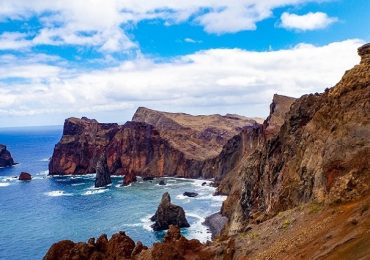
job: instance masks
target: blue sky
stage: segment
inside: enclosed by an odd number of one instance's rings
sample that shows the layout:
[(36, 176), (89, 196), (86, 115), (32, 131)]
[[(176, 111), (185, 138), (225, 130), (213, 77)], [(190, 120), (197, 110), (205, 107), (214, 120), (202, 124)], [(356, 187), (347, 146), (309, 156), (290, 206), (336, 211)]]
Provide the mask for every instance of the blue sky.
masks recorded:
[(62, 124), (65, 118), (87, 116), (106, 122), (122, 122), (129, 120), (138, 106), (145, 106), (156, 109), (175, 112), (179, 111), (197, 114), (224, 113), (237, 113), (249, 116), (266, 117), (273, 93), (278, 93), (298, 97), (306, 93), (321, 91), (337, 83), (344, 71), (360, 61), (355, 50), (362, 44), (370, 41), (370, 31), (367, 25), (370, 2), (363, 0), (354, 1), (344, 0), (323, 1), (297, 0), (237, 0), (221, 1), (211, 0), (189, 1), (180, 0), (166, 1), (162, 0), (148, 1), (134, 0), (85, 1), (81, 0), (47, 1), (5, 0), (0, 2), (0, 127), (30, 125), (49, 125)]

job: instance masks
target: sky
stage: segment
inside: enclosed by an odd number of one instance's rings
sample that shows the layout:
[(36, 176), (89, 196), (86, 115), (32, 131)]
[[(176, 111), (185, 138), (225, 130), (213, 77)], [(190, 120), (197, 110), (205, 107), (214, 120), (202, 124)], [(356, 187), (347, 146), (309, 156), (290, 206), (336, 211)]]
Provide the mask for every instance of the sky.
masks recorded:
[(370, 40), (368, 17), (370, 10), (370, 0), (194, 0), (54, 0), (0, 0), (0, 127), (43, 125), (62, 125), (65, 118), (86, 116), (102, 122), (123, 122), (130, 120), (137, 107), (142, 106), (164, 111), (197, 114), (219, 114), (234, 113), (252, 117), (267, 117), (270, 105), (274, 93), (296, 97), (309, 93), (323, 92), (325, 88), (334, 86), (346, 71), (359, 62), (357, 48)]

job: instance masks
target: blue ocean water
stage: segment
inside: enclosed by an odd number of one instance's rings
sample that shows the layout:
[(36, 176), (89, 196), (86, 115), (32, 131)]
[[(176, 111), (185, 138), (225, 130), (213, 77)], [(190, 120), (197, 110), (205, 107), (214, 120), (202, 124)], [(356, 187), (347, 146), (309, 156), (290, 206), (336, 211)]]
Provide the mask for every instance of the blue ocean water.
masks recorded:
[[(6, 144), (13, 157), (19, 164), (13, 167), (0, 169), (0, 259), (41, 259), (48, 249), (54, 242), (64, 239), (70, 239), (76, 241), (85, 241), (91, 237), (97, 237), (103, 233), (110, 235), (122, 230), (135, 240), (139, 240), (148, 245), (163, 239), (163, 232), (153, 232), (150, 227), (151, 223), (149, 217), (154, 214), (162, 195), (165, 191), (169, 192), (174, 203), (183, 207), (191, 227), (182, 231), (187, 238), (196, 238), (202, 241), (210, 240), (211, 233), (201, 224), (206, 216), (219, 211), (224, 197), (218, 196), (212, 196), (214, 188), (201, 185), (204, 180), (194, 180), (174, 178), (166, 178), (166, 186), (158, 186), (158, 179), (151, 182), (144, 182), (140, 181), (127, 187), (121, 187), (122, 177), (114, 177), (112, 186), (104, 189), (94, 189), (94, 174), (82, 176), (66, 177), (48, 177), (48, 160), (52, 154), (54, 146), (60, 139), (62, 132), (62, 127), (34, 127), (25, 128), (0, 129), (0, 143)], [(33, 180), (29, 182), (20, 182), (15, 177), (22, 171), (26, 171), (32, 174)], [(181, 195), (185, 191), (195, 191), (200, 194), (195, 198), (188, 198)]]

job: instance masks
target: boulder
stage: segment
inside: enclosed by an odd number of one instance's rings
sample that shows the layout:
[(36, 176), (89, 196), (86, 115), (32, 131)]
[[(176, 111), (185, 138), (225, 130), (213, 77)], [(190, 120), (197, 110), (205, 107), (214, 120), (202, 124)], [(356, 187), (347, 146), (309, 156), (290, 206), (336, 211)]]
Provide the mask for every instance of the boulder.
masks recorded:
[(198, 196), (198, 193), (194, 192), (184, 192), (183, 195), (184, 196), (190, 197), (194, 197)]
[(112, 183), (109, 171), (107, 164), (105, 155), (102, 155), (99, 159), (96, 166), (96, 174), (95, 187), (104, 187)]
[(145, 181), (149, 181), (154, 180), (154, 177), (150, 176), (147, 176), (142, 178), (144, 182)]
[(18, 179), (22, 181), (30, 181), (32, 178), (31, 174), (30, 174), (26, 172), (21, 172), (21, 174), (20, 174)]
[(6, 167), (13, 166), (15, 164), (13, 159), (9, 151), (8, 151), (6, 146), (2, 144), (0, 144), (0, 167)]
[(172, 204), (170, 196), (168, 192), (165, 192), (162, 197), (160, 204), (154, 216), (151, 217), (151, 220), (156, 222), (151, 226), (155, 231), (165, 230), (168, 229), (170, 225), (175, 225), (181, 228), (186, 227), (190, 227), (190, 226), (185, 216), (185, 212), (182, 207)]
[(161, 185), (166, 185), (165, 181), (164, 180), (160, 180), (158, 184)]

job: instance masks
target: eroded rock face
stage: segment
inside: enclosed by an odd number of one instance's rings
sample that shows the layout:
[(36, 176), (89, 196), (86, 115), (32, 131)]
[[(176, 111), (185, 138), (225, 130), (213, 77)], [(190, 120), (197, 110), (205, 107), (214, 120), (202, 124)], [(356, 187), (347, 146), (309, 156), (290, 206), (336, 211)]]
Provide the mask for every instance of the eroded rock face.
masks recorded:
[[(78, 242), (80, 243), (75, 243), (69, 240), (63, 240), (59, 242), (52, 245), (46, 254), (43, 259), (45, 260), (66, 259), (130, 259), (133, 251), (135, 247), (135, 242), (123, 232), (120, 232), (113, 235), (109, 241), (106, 235), (104, 234), (99, 237), (96, 242), (94, 238), (89, 239), (88, 243)], [(136, 249), (136, 253), (140, 253), (140, 251)]]
[[(225, 158), (222, 146), (227, 150), (232, 148), (228, 140), (236, 133), (243, 131), (241, 126), (258, 124), (253, 120), (234, 115), (222, 116), (217, 115), (211, 116), (192, 116), (184, 114), (173, 114), (140, 108), (134, 117), (134, 121), (128, 122), (121, 126), (114, 124), (102, 124), (94, 120), (84, 118), (80, 119), (72, 118), (65, 120), (63, 135), (61, 140), (55, 147), (53, 155), (49, 165), (49, 174), (83, 174), (96, 172), (96, 166), (100, 155), (105, 153), (109, 174), (124, 175), (123, 185), (127, 185), (136, 180), (136, 176), (149, 176), (153, 177), (172, 176), (194, 178), (209, 178), (216, 177), (220, 180), (230, 167), (231, 169), (236, 159)], [(217, 159), (212, 157), (215, 151), (221, 151), (221, 157), (226, 159)], [(218, 131), (210, 131), (206, 126), (207, 122)], [(228, 162), (227, 166), (221, 165), (223, 161)], [(152, 115), (154, 121), (149, 120)], [(208, 153), (203, 152), (208, 149)]]
[(0, 144), (0, 167), (9, 167), (14, 165), (15, 164), (13, 159), (9, 151), (8, 151), (6, 146), (2, 144)]
[(95, 187), (104, 187), (112, 183), (106, 159), (105, 154), (102, 154), (99, 159), (96, 166), (96, 174)]
[(238, 227), (243, 220), (259, 216), (261, 221), (279, 212), (313, 200), (320, 202), (329, 203), (352, 200), (360, 197), (369, 192), (370, 174), (370, 120), (370, 88), (370, 73), (369, 44), (359, 49), (361, 57), (361, 63), (345, 73), (341, 81), (334, 87), (321, 94), (312, 94), (303, 96), (293, 103), (278, 133), (270, 138), (265, 140), (262, 145), (246, 158), (244, 166), (240, 173), (243, 183), (239, 190), (240, 194), (239, 205), (232, 213), (235, 217), (230, 221), (229, 228)]
[(182, 207), (172, 204), (170, 196), (168, 192), (163, 194), (163, 195), (159, 206), (154, 216), (151, 217), (151, 220), (156, 222), (152, 226), (153, 230), (157, 231), (164, 230), (168, 229), (170, 225), (175, 225), (181, 228), (186, 227), (190, 227), (190, 226), (185, 216), (185, 212)]
[[(193, 239), (189, 240), (182, 236), (178, 227), (171, 225), (165, 237), (163, 242), (156, 243), (150, 248), (143, 245), (140, 241), (136, 244), (123, 232), (115, 233), (109, 241), (106, 235), (99, 236), (96, 243), (93, 237), (86, 243), (81, 242), (75, 243), (69, 240), (63, 240), (52, 245), (44, 257), (43, 260), (70, 259), (84, 259), (88, 260), (105, 259), (123, 259), (152, 260), (161, 260), (166, 259), (170, 260), (193, 259), (207, 260), (214, 259), (217, 251), (213, 248), (208, 248), (197, 240)], [(223, 259), (232, 259), (232, 252), (229, 253), (225, 252)]]
[(118, 124), (103, 124), (93, 120), (84, 117), (80, 119), (72, 118), (65, 120), (63, 131), (63, 135), (59, 143), (55, 146), (53, 154), (49, 164), (49, 174), (53, 175), (74, 174), (79, 174), (96, 173), (96, 166), (100, 155), (103, 154), (106, 147), (115, 134), (119, 129)]

